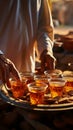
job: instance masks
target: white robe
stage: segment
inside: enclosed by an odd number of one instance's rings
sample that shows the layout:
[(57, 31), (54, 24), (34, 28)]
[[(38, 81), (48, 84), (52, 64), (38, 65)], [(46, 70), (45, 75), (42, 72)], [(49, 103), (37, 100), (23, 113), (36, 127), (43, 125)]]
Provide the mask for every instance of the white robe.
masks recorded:
[(13, 62), (19, 71), (30, 71), (34, 72), (35, 70), (35, 43), (37, 43), (37, 50), (39, 59), (41, 54), (44, 49), (47, 49), (49, 54), (52, 55), (53, 55), (52, 51), (53, 43), (53, 27), (51, 13), (48, 4), (48, 0), (1, 0), (0, 3), (0, 49), (6, 56), (8, 58), (13, 61)]

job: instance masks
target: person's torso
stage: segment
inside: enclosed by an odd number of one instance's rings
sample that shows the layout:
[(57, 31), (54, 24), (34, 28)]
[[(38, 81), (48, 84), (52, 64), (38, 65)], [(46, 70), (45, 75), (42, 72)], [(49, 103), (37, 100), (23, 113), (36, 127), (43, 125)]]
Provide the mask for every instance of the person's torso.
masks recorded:
[(37, 14), (38, 16), (37, 9), (37, 0), (35, 3), (35, 0), (3, 0), (1, 1), (0, 2), (0, 50), (2, 50), (8, 58), (12, 60), (18, 69), (27, 70), (31, 70), (31, 67), (35, 67), (33, 66), (35, 65), (31, 66), (31, 65), (34, 60), (33, 49), (35, 39), (37, 31)]

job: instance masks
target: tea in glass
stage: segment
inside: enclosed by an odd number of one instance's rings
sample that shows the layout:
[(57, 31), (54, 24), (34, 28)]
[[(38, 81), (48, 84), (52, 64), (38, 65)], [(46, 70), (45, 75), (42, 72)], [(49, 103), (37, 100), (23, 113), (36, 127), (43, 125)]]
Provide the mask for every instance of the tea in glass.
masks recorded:
[(44, 102), (44, 95), (48, 86), (48, 85), (42, 82), (37, 83), (35, 82), (28, 84), (28, 88), (30, 95), (30, 102), (32, 105), (36, 105), (41, 104)]
[(26, 78), (27, 80), (26, 84), (27, 82), (27, 84), (33, 82), (34, 80), (34, 74), (31, 72), (21, 72), (20, 74), (22, 78)]
[(58, 97), (62, 97), (63, 95), (65, 83), (66, 83), (65, 80), (61, 79), (53, 79), (49, 80), (50, 89), (51, 97), (53, 98)]
[(36, 83), (38, 83), (43, 82), (47, 84), (48, 86), (46, 90), (46, 93), (49, 93), (49, 84), (50, 76), (47, 76), (47, 77), (44, 75), (34, 75), (34, 79)]
[(8, 81), (10, 81), (11, 88), (11, 92), (12, 92), (14, 98), (21, 98), (24, 94), (26, 90), (26, 80), (24, 81), (25, 80), (19, 81), (12, 78)]
[(44, 71), (44, 73), (46, 76), (50, 76), (52, 78), (60, 78), (62, 75), (62, 71), (58, 69), (53, 69), (55, 70), (48, 70)]
[(69, 93), (67, 92), (72, 91), (73, 91), (73, 76), (64, 76), (64, 78), (66, 81), (65, 90), (64, 88), (65, 92)]

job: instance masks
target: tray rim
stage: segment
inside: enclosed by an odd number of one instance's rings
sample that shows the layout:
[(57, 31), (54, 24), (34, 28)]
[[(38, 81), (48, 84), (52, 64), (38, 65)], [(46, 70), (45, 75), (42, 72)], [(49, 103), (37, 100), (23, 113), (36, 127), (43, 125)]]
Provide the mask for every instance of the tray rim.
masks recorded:
[(17, 100), (19, 99), (15, 99), (12, 97), (10, 97), (6, 95), (5, 94), (2, 89), (4, 87), (7, 92), (8, 92), (4, 85), (2, 85), (4, 84), (0, 85), (0, 98), (2, 98), (5, 102), (18, 107), (21, 108), (29, 110), (38, 111), (60, 111), (69, 110), (73, 109), (73, 102), (69, 103), (57, 104), (50, 104), (52, 105), (49, 104), (45, 105), (41, 104), (36, 106), (37, 105), (32, 105), (27, 102), (26, 102), (23, 100), (22, 100), (23, 102), (18, 101), (21, 100), (21, 99)]

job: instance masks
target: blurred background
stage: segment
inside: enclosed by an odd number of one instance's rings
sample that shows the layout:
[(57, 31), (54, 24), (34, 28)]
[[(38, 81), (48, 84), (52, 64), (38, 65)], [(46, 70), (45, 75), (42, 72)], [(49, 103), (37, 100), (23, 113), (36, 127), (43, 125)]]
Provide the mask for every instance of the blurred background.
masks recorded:
[(50, 0), (52, 12), (54, 22), (55, 26), (63, 26), (64, 25), (69, 26), (73, 26), (73, 19), (72, 15), (73, 11), (73, 0)]
[(58, 68), (62, 70), (72, 70), (73, 72), (73, 0), (48, 0), (49, 3), (51, 8), (52, 15), (54, 26), (54, 43), (55, 41), (54, 48), (54, 56), (56, 57), (57, 61), (56, 68)]

